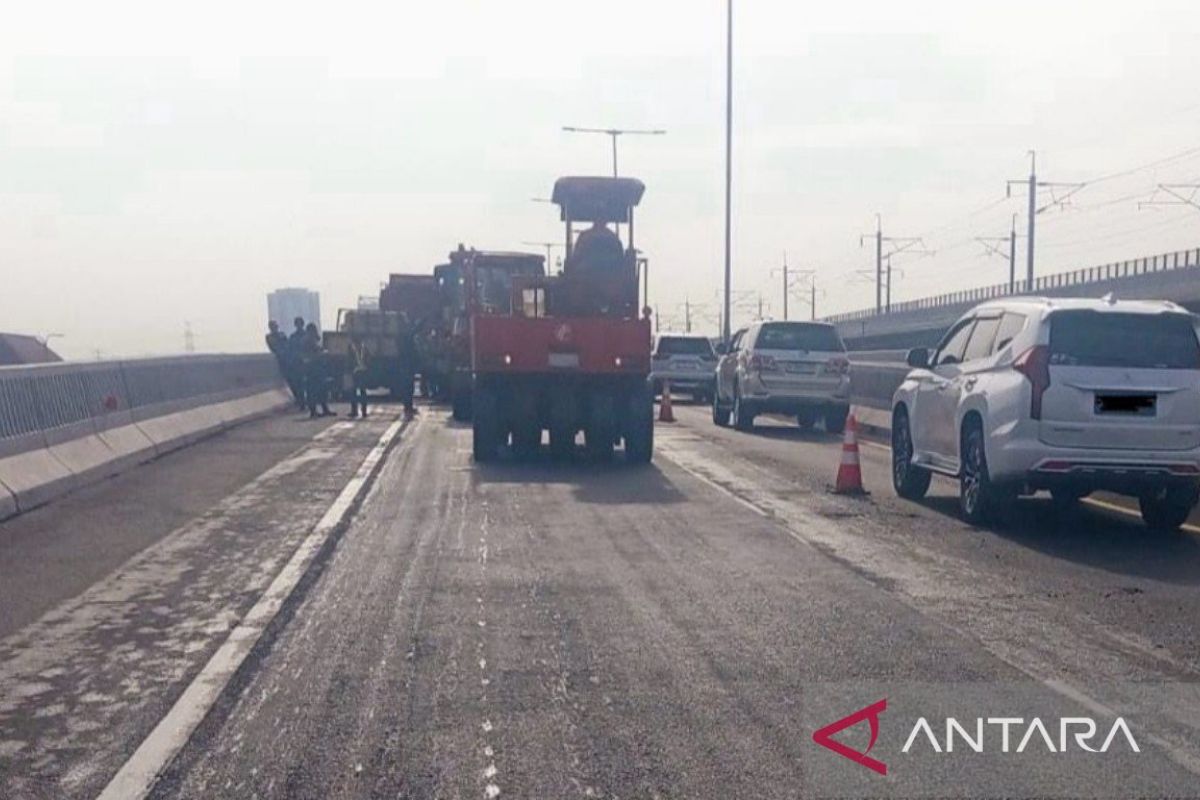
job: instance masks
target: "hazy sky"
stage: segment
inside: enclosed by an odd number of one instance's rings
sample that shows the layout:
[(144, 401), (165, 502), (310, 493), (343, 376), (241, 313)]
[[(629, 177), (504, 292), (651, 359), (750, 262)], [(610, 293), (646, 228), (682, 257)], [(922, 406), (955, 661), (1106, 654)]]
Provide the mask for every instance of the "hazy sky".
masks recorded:
[[(662, 127), (668, 135), (624, 140), (620, 171), (643, 178), (648, 188), (638, 221), (639, 246), (651, 257), (651, 301), (676, 321), (687, 296), (713, 329), (722, 264), (724, 3), (714, 0), (325, 3), (132, 3), (27, 3), (6, 11), (0, 43), (0, 330), (65, 334), (53, 345), (73, 358), (180, 351), (187, 319), (202, 350), (259, 349), (268, 290), (293, 284), (320, 290), (326, 321), (395, 271), (428, 272), (460, 241), (483, 248), (519, 248), (523, 240), (560, 240), (554, 208), (529, 199), (548, 194), (555, 176), (609, 171), (608, 139), (562, 133), (561, 125)], [(899, 258), (893, 300), (1005, 280), (1007, 262), (983, 256), (973, 237), (1004, 235), (1025, 197), (1004, 201), (1005, 180), (1028, 174), (1028, 150), (1036, 147), (1043, 180), (1095, 182), (1039, 217), (1038, 271), (1047, 272), (1200, 245), (1200, 210), (1190, 207), (1137, 208), (1159, 182), (1200, 182), (1200, 5), (1193, 2), (799, 2), (739, 0), (735, 12), (735, 118), (734, 281), (745, 320), (762, 292), (772, 314), (780, 314), (778, 264), (816, 269), (819, 314), (871, 305), (874, 287), (856, 271), (872, 266), (873, 250), (858, 243), (881, 212), (888, 236), (923, 236), (932, 256)], [(1110, 176), (1180, 154), (1158, 167)]]

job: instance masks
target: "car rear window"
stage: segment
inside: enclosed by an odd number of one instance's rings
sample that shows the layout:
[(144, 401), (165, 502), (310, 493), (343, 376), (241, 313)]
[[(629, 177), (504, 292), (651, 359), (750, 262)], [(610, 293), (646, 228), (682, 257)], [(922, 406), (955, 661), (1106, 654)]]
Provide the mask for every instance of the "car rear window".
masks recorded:
[(1080, 310), (1057, 312), (1050, 317), (1050, 361), (1051, 365), (1131, 368), (1200, 369), (1200, 346), (1191, 317), (1178, 313), (1144, 314), (1099, 312)]
[(664, 336), (659, 338), (656, 350), (656, 355), (688, 355), (709, 356), (714, 352), (710, 341), (704, 338), (696, 337), (676, 337)]
[(845, 352), (845, 347), (833, 326), (798, 323), (769, 323), (762, 326), (754, 346), (759, 349)]

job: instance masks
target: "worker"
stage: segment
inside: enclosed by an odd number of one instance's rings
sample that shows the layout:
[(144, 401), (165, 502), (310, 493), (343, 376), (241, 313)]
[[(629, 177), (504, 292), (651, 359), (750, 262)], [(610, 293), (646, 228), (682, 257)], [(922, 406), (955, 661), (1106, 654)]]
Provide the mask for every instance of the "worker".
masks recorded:
[(305, 343), (307, 337), (304, 317), (298, 316), (294, 318), (294, 329), (287, 339), (288, 345), (287, 349), (289, 366), (295, 386), (299, 388), (298, 407), (303, 411), (307, 406), (306, 390)]
[(414, 383), (417, 370), (418, 356), (416, 342), (417, 324), (405, 317), (402, 321), (397, 344), (398, 358), (400, 397), (404, 404), (406, 418), (412, 418), (416, 412), (414, 401)]
[(576, 240), (572, 254), (572, 260), (588, 269), (612, 270), (620, 267), (624, 262), (625, 255), (623, 246), (618, 236), (602, 222), (596, 220), (592, 227), (581, 232)]
[(309, 322), (304, 329), (303, 350), (306, 397), (311, 418), (336, 415), (329, 409), (328, 402), (329, 388), (326, 352), (322, 346), (320, 332), (315, 323)]
[(269, 323), (269, 332), (265, 337), (267, 347), (275, 358), (281, 373), (299, 407), (303, 409), (305, 405), (303, 384), (294, 363), (288, 338), (280, 330), (277, 322), (272, 319)]
[(367, 387), (368, 367), (371, 354), (364, 341), (361, 334), (355, 332), (351, 337), (348, 353), (348, 366), (352, 383), (350, 410), (349, 418), (356, 418), (361, 414), (364, 419), (367, 415)]

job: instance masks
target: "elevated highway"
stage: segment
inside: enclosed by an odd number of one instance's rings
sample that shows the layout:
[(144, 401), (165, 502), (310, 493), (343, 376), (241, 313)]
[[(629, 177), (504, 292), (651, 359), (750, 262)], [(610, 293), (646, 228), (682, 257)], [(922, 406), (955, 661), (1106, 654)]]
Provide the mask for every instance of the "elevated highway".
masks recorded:
[[(954, 513), (954, 485), (938, 480), (925, 503), (909, 503), (891, 493), (887, 448), (863, 442), (864, 500), (827, 492), (842, 451), (839, 437), (770, 420), (748, 433), (714, 427), (705, 408), (678, 406), (678, 423), (658, 426), (656, 461), (647, 467), (512, 459), (473, 465), (469, 429), (431, 405), (407, 423), (386, 404), (365, 420), (312, 420), (288, 409), (280, 393), (276, 406), (217, 424), (191, 440), (0, 521), (0, 796), (7, 798), (739, 797), (973, 795), (1190, 796), (1200, 778), (1200, 638), (1200, 536), (1153, 537), (1120, 510), (1090, 506), (1061, 517), (1044, 501), (1022, 502), (994, 529), (967, 528)], [(1141, 751), (1063, 757), (1044, 748), (958, 757), (900, 750), (917, 716), (1095, 717), (1107, 729), (1117, 713), (1128, 720)], [(882, 697), (889, 702), (873, 752), (890, 765), (886, 779), (812, 742), (812, 732)], [(238, 401), (218, 382), (199, 386), (193, 409)], [(860, 361), (853, 378), (860, 396), (886, 393), (884, 370), (869, 378)], [(273, 381), (264, 366), (263, 383), (239, 387), (251, 397)], [(80, 432), (97, 437), (105, 423), (93, 420)], [(865, 749), (866, 729), (846, 733)]]
[(1000, 284), (893, 304), (887, 312), (877, 315), (873, 309), (834, 315), (826, 319), (833, 322), (851, 350), (896, 349), (935, 345), (952, 323), (969, 309), (982, 302), (1011, 295), (1028, 294), (1050, 297), (1101, 297), (1110, 292), (1120, 299), (1161, 299), (1173, 301), (1195, 312), (1200, 312), (1200, 248), (1107, 264), (1039, 277), (1031, 289), (1020, 283), (1010, 292), (1008, 284)]

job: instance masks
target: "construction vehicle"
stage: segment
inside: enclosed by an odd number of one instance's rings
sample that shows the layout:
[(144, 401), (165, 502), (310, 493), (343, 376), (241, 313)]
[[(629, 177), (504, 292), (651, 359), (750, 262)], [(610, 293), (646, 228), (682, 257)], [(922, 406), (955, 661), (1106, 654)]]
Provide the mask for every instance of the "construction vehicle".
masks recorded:
[(366, 388), (371, 389), (387, 388), (393, 398), (400, 396), (398, 345), (398, 338), (404, 323), (401, 314), (393, 311), (383, 311), (368, 306), (355, 309), (339, 309), (336, 330), (323, 332), (323, 344), (327, 353), (331, 374), (338, 376), (338, 388), (343, 397), (349, 392), (349, 347), (353, 335), (360, 335), (371, 355), (366, 378)]
[(493, 282), (502, 276), (527, 275), (544, 275), (543, 258), (539, 255), (517, 252), (470, 250), (460, 243), (457, 250), (450, 252), (448, 263), (435, 267), (434, 274), (439, 293), (440, 314), (436, 326), (431, 329), (426, 341), (430, 343), (432, 368), (436, 373), (437, 384), (442, 390), (440, 399), (450, 399), (453, 418), (460, 421), (469, 420), (471, 415), (472, 372), (469, 333), (471, 314), (477, 311), (489, 309), (487, 292), (468, 293), (465, 275), (488, 276), (487, 280)]
[[(464, 281), (467, 292), (472, 380), (473, 456), (478, 463), (492, 461), (509, 440), (517, 457), (528, 457), (540, 448), (543, 430), (548, 430), (552, 455), (562, 458), (574, 453), (576, 436), (582, 429), (588, 454), (596, 461), (609, 461), (617, 444), (623, 442), (628, 463), (649, 463), (653, 448), (653, 396), (649, 382), (651, 335), (649, 318), (638, 316), (638, 262), (633, 240), (633, 212), (644, 192), (644, 184), (633, 178), (564, 177), (555, 182), (552, 198), (566, 227), (564, 268), (561, 274), (547, 277), (543, 271), (515, 273), (491, 268), (485, 259), (465, 259)], [(629, 241), (626, 246), (608, 225), (624, 226)], [(592, 225), (575, 236), (575, 225), (586, 222)]]
[(411, 274), (391, 273), (387, 283), (380, 289), (378, 306), (379, 310), (399, 313), (412, 323), (419, 323), (432, 320), (437, 314), (438, 304), (438, 292), (434, 274)]

